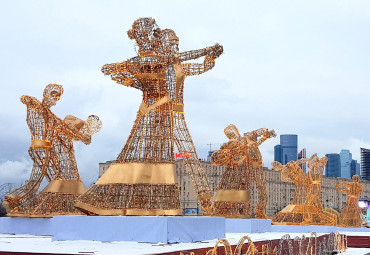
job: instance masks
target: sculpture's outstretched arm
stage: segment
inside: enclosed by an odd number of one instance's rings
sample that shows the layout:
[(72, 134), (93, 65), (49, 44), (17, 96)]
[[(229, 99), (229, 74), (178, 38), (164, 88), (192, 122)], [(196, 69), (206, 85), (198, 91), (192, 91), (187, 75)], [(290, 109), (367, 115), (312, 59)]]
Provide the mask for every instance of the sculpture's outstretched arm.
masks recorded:
[(263, 132), (262, 136), (261, 138), (257, 140), (257, 144), (258, 146), (262, 144), (263, 142), (272, 137), (276, 137), (276, 134), (274, 130), (270, 130), (270, 131), (267, 129), (266, 128)]
[(271, 164), (271, 167), (273, 170), (280, 171), (284, 170), (286, 167), (286, 166), (281, 164), (281, 163), (277, 161), (273, 161)]
[(197, 50), (193, 50), (179, 53), (179, 61), (182, 62), (190, 60), (193, 60), (210, 54), (214, 57), (212, 58), (216, 58), (219, 56), (223, 53), (223, 48), (220, 44), (216, 43), (214, 46), (208, 47), (201, 49)]
[(102, 66), (101, 71), (104, 73), (102, 74), (108, 75), (116, 73), (120, 73), (128, 71), (127, 70), (127, 62), (125, 61), (121, 62), (119, 62), (110, 64), (106, 64)]
[(208, 56), (206, 56), (203, 64), (194, 63), (190, 63), (182, 64), (182, 66), (185, 71), (186, 76), (198, 75), (203, 73), (211, 69), (215, 66), (215, 59), (212, 58)]
[(129, 72), (124, 72), (120, 73), (115, 73), (111, 75), (111, 79), (115, 81), (119, 84), (130, 87), (133, 87), (138, 89), (142, 89), (142, 83), (136, 79), (134, 75)]
[(182, 62), (190, 60), (192, 60), (205, 56), (210, 53), (210, 48), (208, 47), (206, 48), (197, 50), (193, 50), (179, 53), (179, 61)]
[(213, 68), (215, 64), (215, 59), (219, 57), (223, 52), (223, 48), (221, 45), (217, 44), (214, 46), (209, 48), (205, 48), (210, 52), (205, 56), (204, 62), (202, 64), (196, 63), (183, 63), (182, 66), (185, 71), (185, 74), (188, 76), (201, 74)]
[(297, 165), (298, 164), (302, 164), (306, 163), (311, 159), (307, 158), (303, 158), (296, 160)]
[(230, 141), (223, 145), (222, 145), (220, 149), (216, 151), (212, 154), (211, 159), (212, 163), (216, 165), (233, 165), (237, 164), (240, 159), (238, 160), (236, 159), (243, 157), (245, 153), (245, 151), (249, 148), (248, 145), (243, 144), (239, 141), (235, 139), (231, 139)]
[(138, 89), (142, 88), (142, 84), (135, 78), (134, 73), (130, 72), (133, 71), (129, 67), (129, 65), (127, 61), (123, 61), (123, 62), (108, 64), (103, 65), (102, 69), (100, 70), (106, 75), (111, 75), (111, 79), (115, 81), (119, 84), (130, 87), (138, 88)]
[(27, 95), (23, 95), (20, 99), (22, 103), (26, 105), (27, 107), (34, 108), (40, 105), (42, 103), (39, 100), (34, 97), (29, 96)]
[[(73, 140), (77, 141), (81, 141), (85, 144), (87, 145), (91, 143), (91, 135), (81, 132), (75, 127), (67, 124), (60, 119), (51, 112), (50, 117), (53, 118), (54, 124), (55, 131), (66, 136)], [(55, 134), (58, 135), (60, 134)]]

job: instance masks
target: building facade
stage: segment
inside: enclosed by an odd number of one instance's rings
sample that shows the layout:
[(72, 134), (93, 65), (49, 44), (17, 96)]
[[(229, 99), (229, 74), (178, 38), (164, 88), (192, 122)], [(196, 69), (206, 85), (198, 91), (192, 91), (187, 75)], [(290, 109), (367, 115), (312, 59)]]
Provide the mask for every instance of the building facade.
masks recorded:
[(274, 161), (280, 162), (281, 164), (282, 160), (281, 150), (281, 146), (280, 144), (275, 146), (274, 147)]
[[(282, 181), (280, 171), (276, 171), (265, 168), (263, 170), (265, 175), (269, 200), (266, 210), (266, 215), (271, 216), (280, 211), (292, 201), (294, 195), (295, 187), (293, 183)], [(192, 214), (196, 215), (201, 213), (200, 204), (195, 193), (191, 179), (184, 162), (182, 159), (176, 160), (175, 169), (177, 177), (177, 180), (180, 186), (180, 198), (184, 212), (184, 214)], [(344, 208), (347, 200), (347, 194), (337, 192), (336, 185), (339, 182), (347, 182), (352, 180), (343, 178), (331, 177), (322, 177), (322, 199), (324, 207), (328, 207), (340, 211)], [(224, 167), (211, 165), (211, 162), (205, 161), (201, 161), (201, 165), (207, 173), (211, 188), (216, 191), (218, 183), (220, 182), (224, 171)], [(360, 181), (364, 186), (364, 190), (361, 197), (366, 199), (370, 199), (370, 181)], [(250, 195), (251, 199), (251, 204), (254, 208), (258, 200), (258, 195), (256, 191), (255, 184), (252, 184), (252, 190)], [(108, 161), (104, 163), (99, 163), (99, 177), (103, 174), (114, 161)], [(370, 165), (370, 150), (369, 152), (368, 159)]]
[(325, 168), (325, 176), (330, 177), (341, 177), (341, 165), (340, 154), (336, 153), (332, 153), (324, 155), (328, 158), (328, 161)]
[[(305, 159), (306, 157), (306, 150), (304, 147), (298, 154), (298, 160), (301, 159)], [(307, 171), (307, 163), (303, 163), (299, 164), (299, 165), (304, 172), (306, 173)]]
[(350, 168), (351, 174), (350, 173), (351, 177), (354, 175), (356, 175), (361, 176), (360, 169), (360, 165), (361, 164), (357, 163), (357, 160), (353, 160), (352, 159)]
[[(283, 134), (285, 135), (280, 135), (280, 144), (275, 146), (274, 147), (274, 160), (279, 162), (283, 164), (285, 164), (292, 160), (295, 161), (298, 159), (298, 136), (293, 134)], [(303, 152), (305, 155), (305, 148), (301, 151), (302, 153), (301, 157), (302, 155), (303, 157)]]
[(340, 153), (341, 167), (341, 174), (340, 176), (344, 178), (351, 178), (351, 169), (352, 155), (349, 150), (346, 150), (342, 149)]
[(370, 181), (370, 149), (361, 148), (360, 150), (361, 154), (361, 178), (364, 180)]

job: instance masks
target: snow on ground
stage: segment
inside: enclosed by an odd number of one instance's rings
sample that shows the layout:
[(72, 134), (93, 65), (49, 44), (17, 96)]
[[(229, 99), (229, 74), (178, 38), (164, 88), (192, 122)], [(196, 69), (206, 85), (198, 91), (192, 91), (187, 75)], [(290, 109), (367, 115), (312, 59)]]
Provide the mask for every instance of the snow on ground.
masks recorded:
[(348, 250), (344, 253), (341, 254), (345, 255), (366, 255), (370, 254), (370, 248), (348, 248)]

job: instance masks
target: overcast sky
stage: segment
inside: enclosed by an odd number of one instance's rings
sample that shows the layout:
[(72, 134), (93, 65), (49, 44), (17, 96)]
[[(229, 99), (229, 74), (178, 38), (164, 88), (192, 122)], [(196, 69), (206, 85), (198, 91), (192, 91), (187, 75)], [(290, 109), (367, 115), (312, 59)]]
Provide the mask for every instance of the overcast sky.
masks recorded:
[[(65, 91), (60, 101), (52, 109), (61, 119), (70, 114), (84, 119), (90, 114), (99, 115), (103, 123), (103, 129), (94, 136), (91, 144), (87, 146), (79, 142), (74, 143), (78, 165), (83, 180), (88, 185), (97, 179), (99, 162), (115, 159), (126, 141), (141, 101), (141, 92), (132, 88), (120, 86), (101, 73), (100, 69), (103, 64), (121, 61), (137, 55), (135, 51), (134, 42), (128, 38), (126, 32), (137, 17), (154, 17), (161, 28), (173, 28), (180, 37), (180, 51), (192, 50), (210, 46), (217, 42), (224, 46), (224, 54), (217, 60), (214, 69), (199, 76), (188, 77), (185, 82), (185, 109), (187, 122), (200, 157), (206, 158), (209, 142), (215, 150), (226, 140), (222, 130), (232, 122), (244, 133), (261, 127), (274, 128), (277, 134), (298, 134), (299, 149), (306, 148), (308, 156), (316, 152), (322, 157), (327, 153), (339, 153), (341, 149), (350, 149), (355, 159), (359, 160), (359, 147), (370, 147), (370, 50), (370, 1), (360, 1), (321, 0), (315, 1), (153, 1), (86, 1), (6, 1), (1, 1), (0, 14), (0, 183), (17, 182), (28, 179), (32, 165), (27, 152), (30, 142), (30, 134), (25, 120), (26, 108), (18, 99), (25, 94), (41, 98), (45, 86), (50, 83), (57, 83), (64, 86)], [(269, 166), (273, 158), (273, 146), (279, 143), (278, 137), (265, 142), (261, 147), (265, 166)]]

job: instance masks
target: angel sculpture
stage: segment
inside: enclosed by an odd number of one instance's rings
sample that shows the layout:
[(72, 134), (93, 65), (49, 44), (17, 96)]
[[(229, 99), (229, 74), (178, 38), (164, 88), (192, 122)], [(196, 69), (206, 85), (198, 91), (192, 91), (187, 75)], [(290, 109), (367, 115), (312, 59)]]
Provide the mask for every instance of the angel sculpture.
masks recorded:
[[(80, 120), (72, 116), (67, 116), (64, 121), (61, 120), (50, 111), (50, 107), (58, 101), (63, 92), (62, 85), (50, 84), (45, 87), (43, 102), (41, 102), (34, 97), (26, 96), (22, 96), (21, 100), (27, 107), (27, 121), (31, 134), (31, 145), (29, 153), (34, 163), (30, 178), (26, 184), (19, 188), (13, 191), (5, 197), (4, 202), (8, 207), (8, 216), (37, 217), (44, 217), (62, 214), (78, 214), (73, 205), (77, 197), (86, 191), (78, 172), (73, 147), (73, 140), (82, 141), (86, 144), (91, 143), (91, 136), (100, 130), (101, 122), (97, 116), (91, 115), (86, 122)], [(46, 177), (50, 183), (39, 194), (35, 196), (42, 181)]]
[(250, 218), (252, 214), (250, 203), (251, 181), (254, 181), (257, 188), (258, 198), (257, 206), (255, 209), (255, 218), (267, 219), (265, 212), (268, 199), (265, 176), (263, 171), (262, 156), (259, 149), (260, 145), (269, 138), (277, 136), (274, 131), (263, 128), (252, 131), (246, 134), (246, 136), (242, 137), (235, 125), (231, 124), (224, 129), (225, 135), (229, 138), (229, 142), (221, 146), (221, 148), (213, 153), (211, 159), (213, 164), (227, 166), (217, 190), (214, 203), (214, 214), (222, 216), (231, 217)]
[[(183, 114), (182, 87), (186, 72), (181, 65), (173, 63), (178, 59), (182, 61), (199, 57), (215, 51), (211, 49), (199, 50), (176, 55), (174, 51), (177, 47), (177, 39), (169, 34), (167, 30), (161, 31), (153, 18), (141, 18), (136, 20), (128, 34), (131, 39), (135, 39), (139, 49), (139, 56), (135, 57), (123, 62), (104, 65), (102, 69), (104, 74), (109, 75), (117, 83), (143, 91), (143, 99), (133, 127), (126, 143), (116, 161), (92, 187), (81, 197), (76, 205), (80, 209), (90, 214), (111, 215), (178, 215), (182, 213), (179, 197), (179, 187), (176, 181), (174, 167), (175, 160), (174, 145), (178, 140), (190, 147), (189, 153), (194, 153), (194, 161), (197, 161), (196, 153), (191, 141), (174, 138), (178, 132), (176, 126), (174, 116), (178, 114)], [(193, 179), (202, 204), (209, 206), (210, 190), (207, 178), (202, 168), (195, 167), (196, 172), (192, 173)], [(186, 126), (181, 126), (182, 135), (189, 139), (186, 125), (182, 122), (180, 123)], [(200, 68), (199, 64), (196, 68)]]

